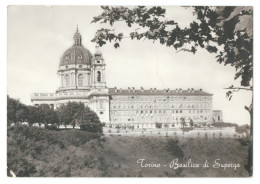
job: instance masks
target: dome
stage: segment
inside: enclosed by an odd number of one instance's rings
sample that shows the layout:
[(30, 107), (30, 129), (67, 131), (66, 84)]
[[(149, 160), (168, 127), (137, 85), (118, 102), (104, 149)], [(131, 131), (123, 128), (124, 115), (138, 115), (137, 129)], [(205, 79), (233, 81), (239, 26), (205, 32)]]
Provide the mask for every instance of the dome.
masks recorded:
[(85, 48), (82, 46), (75, 46), (75, 45), (65, 51), (62, 57), (61, 56), (60, 65), (58, 66), (62, 66), (74, 64), (84, 64), (89, 65), (91, 64), (92, 56), (92, 55), (89, 50)]
[(70, 48), (66, 50), (61, 58), (59, 67), (72, 64), (74, 65), (77, 64), (84, 64), (89, 65), (91, 64), (92, 56), (92, 55), (89, 50), (83, 47), (81, 43), (82, 43), (82, 39), (77, 26), (76, 32), (74, 35), (73, 40), (74, 38), (74, 45)]

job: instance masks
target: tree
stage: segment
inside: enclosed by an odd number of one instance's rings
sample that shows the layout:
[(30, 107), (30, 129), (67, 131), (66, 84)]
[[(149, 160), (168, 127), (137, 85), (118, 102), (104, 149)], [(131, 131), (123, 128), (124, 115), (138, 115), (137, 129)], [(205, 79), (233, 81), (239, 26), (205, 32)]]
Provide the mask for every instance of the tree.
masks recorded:
[(31, 126), (36, 123), (38, 122), (38, 113), (37, 115), (38, 111), (37, 107), (33, 106), (28, 106), (28, 122), (29, 126)]
[(81, 129), (91, 132), (95, 132), (102, 133), (102, 125), (98, 117), (94, 111), (90, 110), (90, 108), (85, 106), (83, 103), (72, 102), (68, 102), (68, 103), (61, 106), (56, 110), (58, 114), (58, 118), (60, 123), (64, 124), (66, 126), (69, 124), (73, 126), (73, 129), (76, 125), (80, 126)]
[(98, 117), (97, 114), (88, 107), (86, 107), (84, 113), (79, 116), (78, 119), (78, 120), (80, 124), (80, 128), (89, 132), (97, 133), (101, 134), (103, 132), (102, 128), (103, 126)]
[(57, 114), (54, 109), (47, 104), (42, 104), (38, 107), (39, 111), (38, 112), (39, 121), (44, 123), (46, 128), (47, 128), (49, 124), (52, 124), (53, 125), (58, 122), (58, 118)]
[(190, 119), (190, 125), (192, 128), (194, 124), (192, 119)]
[(16, 124), (17, 122), (21, 123), (27, 121), (28, 119), (28, 109), (26, 105), (22, 104), (19, 100), (11, 98), (8, 95), (7, 97), (7, 119), (9, 126), (11, 123), (15, 123)]
[(17, 122), (22, 123), (27, 121), (28, 119), (28, 110), (27, 106), (21, 103), (19, 103), (18, 106), (16, 113), (16, 118)]
[(160, 123), (156, 122), (155, 126), (157, 127), (155, 128), (162, 128), (162, 123)]
[(164, 124), (164, 128), (169, 128), (169, 124), (165, 123)]
[[(229, 65), (236, 68), (235, 80), (240, 79), (240, 86), (236, 86), (232, 85), (226, 88), (228, 90), (226, 94), (230, 101), (233, 94), (241, 90), (253, 91), (252, 83), (253, 73), (253, 47), (252, 24), (253, 14), (252, 7), (210, 7), (206, 6), (194, 7), (183, 7), (186, 8), (192, 8), (196, 21), (191, 22), (189, 27), (182, 28), (173, 20), (165, 20), (166, 10), (159, 6), (150, 8), (143, 6), (139, 6), (134, 8), (101, 6), (103, 12), (99, 15), (93, 18), (93, 23), (107, 23), (113, 26), (115, 22), (125, 22), (128, 27), (136, 27), (126, 36), (122, 33), (117, 33), (115, 29), (106, 29), (104, 28), (97, 30), (96, 34), (92, 41), (102, 46), (108, 42), (112, 42), (115, 48), (119, 47), (122, 40), (126, 38), (139, 40), (144, 39), (152, 40), (153, 42), (158, 41), (163, 45), (174, 48), (176, 52), (183, 51), (190, 52), (195, 54), (198, 48), (202, 48), (216, 55), (216, 61), (225, 65)], [(253, 136), (253, 97), (250, 106), (244, 106), (250, 115), (250, 135)]]
[(181, 118), (181, 124), (183, 128), (186, 124), (185, 119), (186, 118)]

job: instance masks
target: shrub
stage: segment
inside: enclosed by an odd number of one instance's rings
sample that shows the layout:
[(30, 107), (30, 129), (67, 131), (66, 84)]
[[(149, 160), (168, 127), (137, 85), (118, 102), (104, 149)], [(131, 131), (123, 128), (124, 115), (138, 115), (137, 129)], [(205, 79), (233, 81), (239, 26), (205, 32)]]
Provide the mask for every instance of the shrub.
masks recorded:
[(173, 139), (171, 138), (167, 140), (165, 146), (166, 150), (171, 154), (180, 159), (184, 157), (184, 153), (182, 149), (179, 145), (179, 143), (178, 139)]
[(188, 132), (194, 129), (193, 127), (185, 127), (180, 129), (184, 132)]
[(249, 130), (249, 125), (244, 125), (238, 126), (239, 125), (235, 126), (235, 128), (236, 132), (240, 134), (245, 133), (247, 134)]
[(162, 128), (162, 123), (160, 123), (156, 122), (156, 128)]
[(86, 123), (81, 123), (80, 125), (80, 129), (86, 131), (96, 133), (102, 133), (102, 124), (99, 122), (84, 122)]

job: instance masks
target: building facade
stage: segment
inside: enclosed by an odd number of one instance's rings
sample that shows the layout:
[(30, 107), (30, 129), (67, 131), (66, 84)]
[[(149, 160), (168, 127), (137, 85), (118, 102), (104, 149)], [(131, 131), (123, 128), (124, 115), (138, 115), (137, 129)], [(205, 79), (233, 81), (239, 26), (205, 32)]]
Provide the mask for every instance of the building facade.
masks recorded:
[[(31, 96), (32, 103), (36, 106), (42, 104), (48, 104), (56, 109), (61, 105), (70, 101), (81, 102), (97, 113), (101, 121), (106, 123), (106, 126), (113, 127), (121, 127), (123, 126), (139, 128), (154, 128), (160, 124), (168, 128), (187, 126), (194, 124), (209, 123), (213, 122), (212, 95), (202, 90), (194, 90), (193, 88), (185, 90), (179, 89), (171, 90), (173, 89), (158, 90), (152, 87), (150, 90), (130, 88), (126, 89), (109, 88), (106, 86), (105, 71), (106, 64), (101, 52), (97, 48), (94, 54), (91, 54), (89, 50), (82, 46), (82, 38), (77, 28), (74, 38), (74, 45), (65, 51), (60, 60), (58, 75), (60, 79), (60, 86), (55, 93), (33, 93)], [(222, 113), (218, 113), (220, 119), (222, 119)]]

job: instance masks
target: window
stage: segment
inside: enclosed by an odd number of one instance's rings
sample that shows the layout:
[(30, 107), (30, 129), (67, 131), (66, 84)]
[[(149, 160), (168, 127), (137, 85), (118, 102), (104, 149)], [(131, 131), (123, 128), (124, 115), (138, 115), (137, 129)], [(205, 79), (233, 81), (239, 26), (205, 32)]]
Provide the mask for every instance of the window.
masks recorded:
[(82, 55), (80, 55), (77, 57), (81, 59), (82, 57)]
[(82, 65), (79, 65), (79, 68), (82, 68)]
[(68, 66), (66, 66), (66, 69), (68, 69)]
[(78, 86), (83, 86), (83, 78), (84, 78), (82, 74), (81, 74), (79, 75), (78, 76)]
[(101, 72), (99, 71), (97, 71), (97, 82), (101, 82)]
[(97, 62), (98, 63), (100, 63), (99, 59)]
[(65, 81), (66, 87), (70, 86), (70, 76), (68, 75), (65, 76)]

